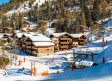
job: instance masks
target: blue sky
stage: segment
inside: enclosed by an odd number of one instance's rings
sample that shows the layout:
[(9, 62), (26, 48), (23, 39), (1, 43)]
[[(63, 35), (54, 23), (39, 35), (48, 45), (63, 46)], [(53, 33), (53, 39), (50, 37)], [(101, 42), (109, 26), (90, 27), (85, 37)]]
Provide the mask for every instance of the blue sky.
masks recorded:
[(2, 5), (3, 3), (7, 3), (11, 0), (0, 0), (0, 5)]

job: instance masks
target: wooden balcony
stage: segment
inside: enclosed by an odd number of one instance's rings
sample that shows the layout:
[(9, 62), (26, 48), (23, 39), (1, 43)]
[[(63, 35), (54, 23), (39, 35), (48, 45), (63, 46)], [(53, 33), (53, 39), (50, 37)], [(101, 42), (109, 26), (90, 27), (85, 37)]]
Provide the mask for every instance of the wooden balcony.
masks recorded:
[(81, 45), (84, 45), (86, 43), (84, 42), (80, 42)]
[(54, 48), (59, 48), (59, 46), (55, 46)]
[(54, 44), (59, 44), (59, 42), (54, 42)]
[(24, 42), (28, 45), (31, 45), (31, 42)]
[(70, 44), (70, 42), (60, 42), (60, 44)]
[(70, 47), (68, 46), (60, 46), (61, 49), (64, 48), (68, 49)]
[(55, 54), (57, 52), (59, 52), (59, 50), (55, 50)]
[(33, 55), (34, 54), (38, 53), (36, 51), (32, 51)]
[(84, 41), (88, 39), (84, 39), (80, 38), (79, 40), (84, 40)]
[(70, 38), (60, 38), (60, 40), (68, 40), (72, 41), (72, 39)]
[(33, 49), (39, 49), (33, 46), (26, 46), (26, 48)]
[(26, 48), (31, 48), (31, 46), (26, 46)]

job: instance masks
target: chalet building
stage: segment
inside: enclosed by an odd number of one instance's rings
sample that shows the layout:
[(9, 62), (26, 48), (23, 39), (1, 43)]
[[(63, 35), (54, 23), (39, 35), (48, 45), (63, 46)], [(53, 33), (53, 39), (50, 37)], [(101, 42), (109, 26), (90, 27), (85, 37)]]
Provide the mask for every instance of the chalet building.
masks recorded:
[(14, 38), (15, 42), (14, 40), (14, 46), (19, 49), (23, 48), (22, 47), (22, 43), (21, 38), (23, 34), (24, 33), (17, 33)]
[(21, 27), (20, 32), (34, 32), (35, 28), (31, 28), (30, 26), (30, 28), (26, 27), (27, 28), (22, 28)]
[(12, 28), (7, 27), (3, 28), (2, 34), (3, 33), (11, 33), (12, 32)]
[(76, 43), (77, 41), (78, 45), (83, 45), (88, 43), (87, 40), (87, 36), (82, 34), (69, 34), (73, 37), (72, 42), (75, 43)]
[(23, 26), (26, 27), (30, 27), (31, 23), (27, 21), (24, 20), (23, 22)]
[[(15, 42), (18, 42), (16, 43), (17, 47), (18, 47), (26, 53), (29, 54), (40, 57), (40, 56), (44, 56), (49, 55), (54, 53), (54, 43), (52, 43), (51, 39), (41, 34), (29, 33), (22, 33), (24, 34), (20, 35), (19, 36), (17, 34), (16, 37), (17, 35), (18, 37), (19, 38), (15, 37), (19, 40)], [(20, 38), (19, 37), (20, 36)]]
[(29, 27), (27, 28), (34, 27), (35, 28), (39, 26), (37, 24), (27, 20), (23, 20), (23, 27)]
[(50, 37), (52, 41), (55, 45), (54, 49), (55, 47), (55, 52), (56, 52), (60, 50), (71, 49), (73, 47), (77, 47), (78, 45), (82, 45), (87, 44), (87, 37), (85, 35), (81, 34), (75, 34), (61, 33), (54, 33), (50, 35)]

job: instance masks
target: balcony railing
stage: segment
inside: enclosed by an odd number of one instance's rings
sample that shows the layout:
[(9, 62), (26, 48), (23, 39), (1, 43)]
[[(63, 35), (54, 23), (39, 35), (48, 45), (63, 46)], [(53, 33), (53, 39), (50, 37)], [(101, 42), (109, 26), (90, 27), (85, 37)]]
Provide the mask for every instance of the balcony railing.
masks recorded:
[(72, 39), (70, 38), (60, 38), (60, 40), (68, 40), (72, 41)]
[(60, 44), (70, 44), (70, 42), (60, 42)]
[(32, 51), (33, 55), (34, 54), (38, 53), (36, 51)]
[(59, 48), (59, 46), (55, 46), (55, 48)]
[(68, 50), (69, 46), (60, 46), (60, 48), (67, 48)]
[(24, 42), (27, 44), (31, 44), (31, 42)]
[(80, 44), (85, 44), (85, 42), (80, 42)]

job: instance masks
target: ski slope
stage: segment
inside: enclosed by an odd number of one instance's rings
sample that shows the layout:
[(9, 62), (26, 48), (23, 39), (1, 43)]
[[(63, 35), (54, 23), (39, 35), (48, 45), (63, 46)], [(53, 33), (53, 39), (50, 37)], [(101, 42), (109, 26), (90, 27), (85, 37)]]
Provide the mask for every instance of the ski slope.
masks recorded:
[[(61, 80), (66, 81), (85, 81), (96, 81), (100, 80), (100, 81), (104, 80), (105, 81), (112, 80), (111, 75), (111, 68), (112, 64), (111, 63), (111, 59), (106, 61), (106, 64), (103, 65), (102, 62), (102, 56), (105, 56), (103, 57), (108, 58), (112, 56), (111, 52), (112, 46), (111, 47), (112, 39), (112, 35), (109, 36), (104, 38), (106, 39), (104, 40), (108, 40), (108, 42), (104, 48), (102, 48), (102, 40), (98, 40), (90, 43), (80, 47), (82, 51), (90, 50), (99, 54), (98, 56), (95, 56), (95, 62), (96, 62), (100, 65), (84, 69), (77, 69), (73, 71), (70, 70), (72, 69), (68, 69), (68, 65), (69, 66), (65, 61), (68, 61), (72, 55), (74, 49), (77, 51), (79, 51), (79, 47), (75, 48), (68, 50), (67, 51), (67, 56), (65, 56), (65, 51), (61, 51), (52, 55), (48, 56), (38, 57), (31, 56), (26, 54), (23, 52), (20, 53), (22, 54), (17, 53), (18, 55), (17, 54), (18, 59), (16, 63), (18, 64), (15, 67), (15, 62), (13, 58), (13, 64), (12, 66), (10, 65), (7, 66), (7, 74), (8, 75), (4, 76), (4, 70), (1, 69), (0, 72), (0, 76), (2, 81), (6, 81), (10, 79), (10, 81), (21, 80), (26, 80), (24, 81), (31, 80), (35, 80), (52, 81), (57, 81)], [(36, 69), (36, 76), (31, 76), (30, 74), (31, 66), (31, 62), (32, 62), (35, 61)], [(48, 76), (42, 76), (41, 73), (43, 72), (49, 72), (50, 75)], [(20, 59), (22, 61), (22, 65), (20, 66), (18, 66), (19, 62)], [(26, 60), (25, 64), (23, 61), (25, 55)], [(22, 69), (24, 66), (25, 70), (23, 72)], [(86, 59), (89, 61), (90, 60), (91, 62), (91, 58)], [(52, 60), (53, 56), (54, 58), (54, 63)], [(101, 63), (100, 61), (101, 59)], [(57, 74), (58, 73), (60, 74)]]

